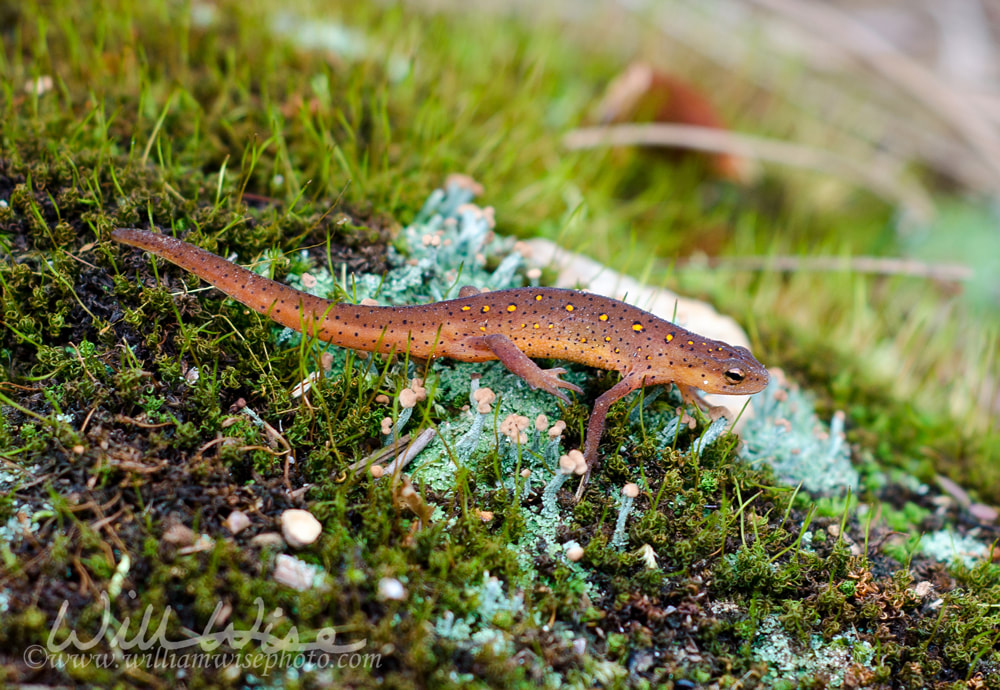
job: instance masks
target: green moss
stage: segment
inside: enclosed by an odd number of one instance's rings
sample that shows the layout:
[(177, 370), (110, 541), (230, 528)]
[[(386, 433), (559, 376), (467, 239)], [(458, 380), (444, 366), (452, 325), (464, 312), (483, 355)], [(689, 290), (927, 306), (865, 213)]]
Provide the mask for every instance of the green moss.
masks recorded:
[[(353, 5), (339, 9), (339, 22), (251, 5), (177, 7), (61, 2), (18, 6), (2, 50), (4, 123), (0, 145), (0, 454), (3, 641), (6, 650), (44, 643), (64, 596), (71, 606), (59, 638), (98, 631), (106, 613), (92, 593), (119, 589), (110, 616), (138, 627), (146, 606), (173, 611), (168, 628), (172, 640), (205, 626), (220, 601), (237, 630), (253, 626), (258, 596), (276, 634), (334, 626), (386, 661), (380, 668), (274, 672), (268, 683), (367, 686), (656, 686), (682, 679), (726, 686), (765, 676), (772, 685), (818, 686), (853, 668), (864, 682), (929, 685), (964, 676), (996, 684), (997, 568), (985, 560), (944, 568), (917, 552), (919, 535), (946, 517), (930, 499), (936, 456), (953, 457), (952, 476), (971, 478), (983, 501), (994, 495), (997, 436), (944, 414), (935, 375), (886, 382), (877, 366), (894, 361), (975, 362), (975, 344), (991, 334), (974, 323), (913, 339), (919, 347), (889, 341), (912, 320), (938, 313), (938, 298), (905, 288), (869, 297), (861, 278), (682, 273), (669, 278), (715, 296), (755, 328), (755, 353), (788, 366), (818, 390), (818, 418), (806, 402), (779, 413), (796, 423), (802, 454), (757, 436), (753, 468), (736, 458), (736, 438), (699, 428), (677, 430), (675, 394), (635, 396), (613, 406), (601, 450), (604, 463), (581, 502), (572, 504), (567, 484), (548, 506), (541, 499), (559, 453), (579, 446), (592, 401), (617, 378), (575, 366), (567, 378), (587, 391), (567, 406), (524, 385), (500, 365), (435, 363), (406, 431), (435, 427), (438, 437), (411, 468), (419, 498), (434, 510), (430, 524), (421, 524), (391, 482), (344, 472), (381, 446), (380, 420), (401, 413), (374, 400), (406, 386), (419, 368), (340, 352), (304, 397), (292, 397), (294, 386), (322, 367), (322, 346), (289, 335), (175, 267), (109, 241), (114, 226), (151, 224), (295, 285), (308, 270), (324, 297), (397, 303), (437, 301), (465, 283), (500, 289), (529, 282), (520, 257), (480, 218), (460, 243), (424, 244), (423, 236), (460, 219), (468, 192), (431, 193), (449, 171), (466, 170), (485, 182), (501, 234), (548, 234), (657, 279), (668, 275), (655, 253), (780, 253), (802, 241), (817, 251), (894, 251), (890, 210), (862, 193), (831, 215), (785, 177), (745, 190), (706, 182), (695, 166), (664, 165), (643, 154), (566, 153), (559, 144), (618, 66), (619, 52), (589, 39), (583, 52), (565, 25)], [(322, 570), (325, 589), (295, 592), (272, 579), (276, 548), (252, 544), (288, 507), (308, 507), (323, 523), (322, 537), (295, 557)], [(54, 672), (62, 681), (109, 685), (156, 680), (202, 686), (261, 682), (235, 672), (89, 669)], [(519, 447), (496, 435), (498, 422), (511, 412), (567, 422), (558, 444), (537, 435)], [(464, 414), (474, 375), (501, 394), (495, 413), (460, 454), (454, 448), (476, 422)], [(622, 552), (609, 547), (626, 480), (643, 489), (626, 521)], [(811, 425), (844, 408), (847, 444), (822, 443)], [(163, 534), (176, 520), (213, 540), (206, 549), (164, 543)], [(791, 490), (766, 465), (780, 456), (819, 484)], [(917, 565), (940, 590), (924, 597), (892, 560)], [(233, 537), (222, 524), (234, 508), (251, 516), (251, 528)], [(379, 597), (379, 580), (397, 578), (408, 592), (404, 602)], [(57, 77), (53, 91), (31, 95), (22, 84), (45, 72)], [(791, 656), (765, 656), (762, 639), (779, 631)], [(853, 493), (815, 500), (805, 490), (826, 490), (847, 478)], [(722, 250), (705, 245), (706, 227), (731, 228)], [(791, 316), (782, 295), (804, 296), (804, 325)], [(566, 558), (571, 543), (586, 547), (579, 562)], [(1, 678), (23, 678), (14, 666), (0, 668)], [(910, 481), (879, 463), (907, 470)]]

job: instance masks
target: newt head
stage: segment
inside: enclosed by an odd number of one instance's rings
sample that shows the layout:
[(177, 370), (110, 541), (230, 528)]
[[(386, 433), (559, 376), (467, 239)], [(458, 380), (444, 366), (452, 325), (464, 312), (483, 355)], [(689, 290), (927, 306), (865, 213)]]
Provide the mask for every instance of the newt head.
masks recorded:
[(647, 374), (639, 367), (635, 373), (645, 373), (647, 382), (673, 382), (683, 387), (696, 388), (709, 394), (749, 395), (763, 390), (769, 382), (769, 372), (745, 347), (729, 345), (723, 342), (711, 340), (691, 334), (689, 338), (678, 338), (653, 358)]

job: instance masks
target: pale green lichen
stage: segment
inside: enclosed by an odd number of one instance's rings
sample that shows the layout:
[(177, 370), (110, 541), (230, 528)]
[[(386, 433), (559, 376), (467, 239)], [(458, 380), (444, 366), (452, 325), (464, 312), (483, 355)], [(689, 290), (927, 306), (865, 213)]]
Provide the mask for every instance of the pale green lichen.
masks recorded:
[(808, 648), (803, 646), (785, 632), (777, 616), (769, 615), (763, 619), (752, 644), (752, 659), (768, 664), (768, 671), (761, 680), (767, 688), (786, 683), (788, 687), (797, 687), (805, 681), (813, 683), (822, 682), (827, 687), (835, 688), (844, 687), (848, 671), (856, 665), (870, 670), (875, 657), (875, 650), (871, 644), (858, 638), (853, 631), (836, 635), (828, 642), (818, 635), (811, 636)]
[[(523, 592), (518, 591), (508, 596), (501, 581), (485, 572), (481, 583), (465, 588), (464, 597), (475, 604), (475, 610), (459, 618), (451, 611), (446, 611), (434, 622), (434, 633), (440, 637), (455, 642), (474, 655), (486, 649), (495, 655), (511, 655), (516, 651), (510, 634), (504, 629), (516, 619), (522, 618), (525, 612)], [(541, 625), (541, 615), (536, 610), (528, 620), (533, 625)]]
[(626, 545), (627, 541), (626, 528), (628, 516), (631, 512), (636, 498), (623, 493), (612, 538), (609, 547), (617, 551), (622, 551)]
[(720, 438), (728, 427), (729, 421), (726, 417), (719, 417), (710, 424), (698, 439), (691, 446), (690, 453), (696, 456), (701, 455), (705, 450), (710, 445)]
[(919, 548), (922, 553), (941, 562), (948, 563), (960, 562), (968, 568), (972, 568), (989, 556), (990, 550), (988, 545), (972, 537), (957, 534), (950, 530), (943, 530), (925, 535), (921, 538)]
[(851, 466), (849, 449), (844, 439), (842, 413), (835, 414), (828, 429), (815, 414), (811, 397), (784, 383), (781, 376), (774, 376), (770, 385), (754, 398), (754, 415), (747, 421), (742, 434), (746, 442), (740, 456), (752, 464), (766, 462), (770, 464), (781, 481), (793, 486), (801, 484), (805, 490), (817, 495), (835, 495), (850, 491), (856, 492), (859, 484), (859, 473)]
[(10, 508), (10, 516), (5, 523), (0, 524), (0, 544), (7, 545), (17, 544), (27, 533), (33, 533), (37, 530), (39, 521), (53, 516), (54, 512), (52, 506), (46, 502), (36, 506), (23, 502), (15, 502)]

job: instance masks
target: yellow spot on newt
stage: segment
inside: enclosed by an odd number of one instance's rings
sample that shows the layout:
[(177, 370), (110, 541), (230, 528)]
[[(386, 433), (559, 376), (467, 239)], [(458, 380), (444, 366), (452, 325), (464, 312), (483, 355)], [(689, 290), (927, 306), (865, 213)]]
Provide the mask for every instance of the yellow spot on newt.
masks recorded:
[(615, 353), (620, 353), (620, 348), (617, 347), (613, 349)]
[(695, 343), (691, 340), (688, 340), (687, 343), (688, 345), (692, 345)]
[(471, 310), (471, 306), (462, 306), (461, 309), (463, 311), (467, 311)]
[(612, 340), (611, 336), (605, 336), (604, 340), (606, 341), (604, 342), (611, 342)]
[(550, 323), (547, 327), (548, 329), (552, 329), (554, 328), (554, 324)]
[(571, 304), (566, 304), (565, 307), (566, 311), (571, 312), (574, 310), (574, 306)]
[(665, 339), (667, 343), (671, 342), (673, 340), (674, 336), (673, 334), (668, 334)]
[(632, 325), (632, 329), (636, 332), (641, 332), (644, 328), (642, 324), (638, 322), (637, 322)]
[(598, 318), (599, 318), (600, 321), (607, 321), (609, 318), (608, 314), (600, 314)]
[(581, 343), (585, 343), (587, 342), (587, 338), (585, 337), (581, 337), (580, 340)]
[(486, 313), (490, 310), (490, 306), (488, 305), (483, 305), (482, 309), (481, 310), (482, 313)]
[(536, 322), (533, 326), (534, 329), (539, 329), (540, 327), (541, 326), (537, 323)]
[(535, 300), (537, 301), (541, 301), (543, 298), (544, 297), (540, 294), (539, 294), (535, 296)]
[(480, 326), (479, 329), (484, 332), (486, 331), (486, 327), (484, 326)]
[(517, 307), (515, 306), (517, 305), (511, 304), (507, 307), (507, 311), (509, 312), (513, 312), (516, 311)]

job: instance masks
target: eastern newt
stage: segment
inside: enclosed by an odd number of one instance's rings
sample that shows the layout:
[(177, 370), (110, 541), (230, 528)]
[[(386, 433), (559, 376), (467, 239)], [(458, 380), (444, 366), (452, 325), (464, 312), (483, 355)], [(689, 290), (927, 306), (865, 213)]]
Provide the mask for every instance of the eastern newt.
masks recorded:
[(169, 236), (140, 229), (120, 228), (113, 231), (113, 239), (154, 253), (199, 276), (238, 301), (281, 324), (337, 346), (389, 354), (405, 352), (422, 359), (445, 357), (468, 362), (498, 360), (533, 387), (545, 390), (568, 403), (564, 389), (580, 393), (582, 389), (560, 378), (564, 368), (542, 369), (530, 358), (554, 358), (621, 372), (621, 380), (597, 399), (587, 426), (584, 455), (589, 470), (583, 481), (598, 466), (598, 447), (610, 405), (636, 389), (652, 385), (675, 383), (688, 401), (701, 402), (692, 389), (721, 394), (753, 394), (768, 385), (768, 371), (746, 348), (708, 339), (619, 300), (575, 290), (531, 287), (482, 292), (471, 286), (462, 288), (457, 298), (424, 305), (408, 306), (361, 306), (322, 299), (258, 275), (194, 245)]

